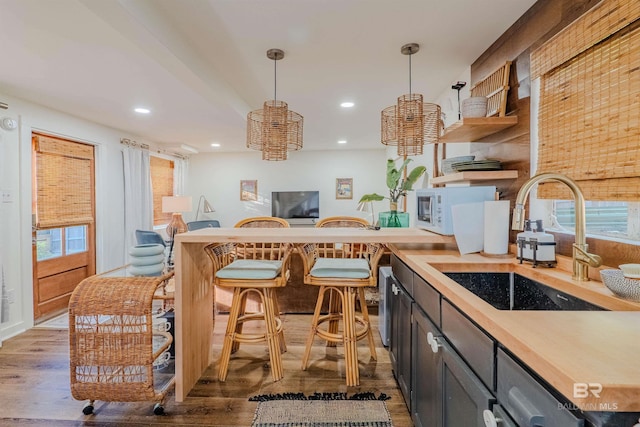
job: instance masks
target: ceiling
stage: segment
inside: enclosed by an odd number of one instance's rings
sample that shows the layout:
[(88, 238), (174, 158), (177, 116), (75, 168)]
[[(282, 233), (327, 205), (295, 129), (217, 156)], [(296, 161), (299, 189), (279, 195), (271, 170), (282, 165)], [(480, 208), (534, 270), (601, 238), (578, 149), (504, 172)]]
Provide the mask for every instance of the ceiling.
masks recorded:
[[(0, 0), (0, 92), (121, 130), (124, 136), (167, 145), (186, 144), (201, 152), (246, 150), (246, 113), (261, 108), (263, 101), (274, 98), (274, 62), (265, 57), (268, 48), (283, 48), (286, 57), (277, 63), (277, 97), (304, 117), (304, 150), (380, 148), (380, 110), (395, 103), (398, 96), (409, 92), (409, 58), (399, 52), (402, 44), (418, 42), (421, 50), (412, 56), (412, 89), (431, 102), (450, 87), (475, 59), (533, 4), (535, 0), (110, 0)], [(151, 109), (151, 114), (139, 115), (132, 110), (140, 105)], [(342, 101), (355, 102), (353, 109), (340, 108)], [(338, 146), (337, 140), (347, 140), (347, 144)]]

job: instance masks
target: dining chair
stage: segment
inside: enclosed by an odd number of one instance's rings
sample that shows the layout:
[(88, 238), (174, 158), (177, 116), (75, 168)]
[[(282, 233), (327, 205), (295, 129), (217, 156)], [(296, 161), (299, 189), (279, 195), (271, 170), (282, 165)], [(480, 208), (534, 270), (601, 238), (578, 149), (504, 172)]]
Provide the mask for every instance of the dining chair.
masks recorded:
[(161, 234), (154, 231), (142, 230), (137, 229), (135, 232), (136, 240), (138, 244), (160, 244), (165, 248), (167, 243), (166, 243)]
[[(346, 386), (359, 386), (359, 372), (357, 350), (357, 341), (367, 337), (372, 360), (377, 360), (374, 340), (363, 288), (377, 285), (378, 264), (383, 252), (383, 244), (357, 243), (333, 244), (334, 248), (330, 249), (319, 244), (312, 243), (298, 244), (298, 250), (303, 260), (304, 284), (319, 286), (319, 291), (302, 362), (302, 370), (308, 369), (311, 350), (316, 335), (326, 341), (328, 346), (334, 346), (339, 343), (343, 343), (344, 347)], [(343, 217), (337, 220), (319, 221), (316, 227), (327, 227), (336, 226), (358, 228), (365, 228), (369, 223), (359, 218)], [(329, 297), (329, 308), (327, 314), (322, 314), (325, 298)], [(359, 304), (360, 312), (356, 312)]]
[(199, 230), (197, 229), (208, 228), (219, 228), (220, 224), (218, 220), (200, 220), (198, 221), (192, 221), (187, 223), (187, 225), (188, 231)]

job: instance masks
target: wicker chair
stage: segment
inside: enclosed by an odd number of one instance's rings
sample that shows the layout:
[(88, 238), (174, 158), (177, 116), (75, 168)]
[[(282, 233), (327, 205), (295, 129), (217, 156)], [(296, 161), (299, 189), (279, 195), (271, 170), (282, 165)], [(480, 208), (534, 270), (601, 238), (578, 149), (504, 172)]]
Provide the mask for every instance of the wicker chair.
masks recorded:
[[(213, 279), (216, 286), (233, 290), (233, 294), (219, 367), (218, 377), (221, 382), (226, 380), (231, 354), (237, 351), (241, 343), (250, 343), (267, 342), (270, 359), (272, 377), (275, 382), (284, 377), (280, 354), (286, 351), (286, 347), (275, 289), (286, 286), (289, 276), (289, 259), (293, 247), (289, 244), (271, 243), (266, 244), (254, 243), (226, 243), (224, 244), (210, 244), (204, 248), (213, 264)], [(240, 221), (235, 227), (288, 227), (288, 223), (278, 218), (256, 217)], [(250, 321), (265, 321), (265, 332), (255, 334), (243, 333), (243, 324)], [(248, 294), (258, 295), (262, 311), (251, 313), (246, 312)]]
[[(308, 367), (311, 348), (316, 335), (328, 342), (327, 346), (334, 346), (341, 341), (344, 345), (346, 380), (346, 386), (359, 386), (359, 373), (357, 351), (357, 341), (367, 337), (372, 359), (377, 361), (377, 356), (364, 293), (364, 287), (377, 285), (377, 265), (383, 253), (383, 244), (345, 243), (339, 251), (337, 243), (327, 257), (321, 253), (329, 254), (329, 248), (317, 244), (307, 243), (298, 245), (298, 249), (302, 257), (304, 270), (304, 283), (320, 287), (312, 322), (311, 330), (308, 337), (302, 363), (303, 371)], [(366, 227), (369, 223), (359, 218), (342, 217), (341, 219), (327, 218), (327, 221), (320, 221), (317, 226), (350, 226), (359, 228)], [(322, 307), (327, 293), (329, 298), (329, 313), (322, 315)], [(355, 313), (358, 302), (360, 306), (360, 314)], [(342, 331), (340, 331), (340, 322), (342, 322)]]

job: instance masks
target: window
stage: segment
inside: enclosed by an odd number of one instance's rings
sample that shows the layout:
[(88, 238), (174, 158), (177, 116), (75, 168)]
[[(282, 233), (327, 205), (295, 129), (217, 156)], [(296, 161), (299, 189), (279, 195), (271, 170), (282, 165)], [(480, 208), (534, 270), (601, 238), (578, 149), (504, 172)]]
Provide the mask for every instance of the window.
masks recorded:
[(171, 219), (171, 213), (162, 213), (162, 196), (173, 196), (174, 178), (174, 161), (154, 156), (150, 156), (150, 163), (151, 179), (153, 195), (153, 225), (159, 225), (168, 224)]
[[(636, 241), (640, 241), (640, 203), (602, 201), (604, 202), (586, 202), (585, 206), (586, 226), (586, 232), (591, 235), (607, 238)], [(552, 214), (556, 224), (563, 230), (573, 232), (575, 227), (575, 205), (573, 201), (557, 200), (553, 204), (553, 212)]]
[(87, 226), (75, 226), (62, 228), (42, 229), (36, 231), (37, 249), (37, 261), (41, 261), (79, 253), (86, 252), (88, 247), (87, 240)]

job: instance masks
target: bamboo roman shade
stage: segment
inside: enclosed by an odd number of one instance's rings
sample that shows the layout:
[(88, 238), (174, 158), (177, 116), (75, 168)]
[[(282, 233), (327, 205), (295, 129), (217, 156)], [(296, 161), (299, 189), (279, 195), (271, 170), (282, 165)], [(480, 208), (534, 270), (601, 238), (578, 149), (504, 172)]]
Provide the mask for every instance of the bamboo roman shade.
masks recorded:
[[(557, 172), (567, 175), (578, 182), (587, 200), (640, 201), (640, 93), (640, 2), (636, 0), (604, 0), (532, 54), (531, 58), (532, 78), (540, 77), (539, 135), (538, 172)], [(571, 195), (561, 184), (545, 183), (538, 189), (538, 198), (571, 199)]]
[(162, 213), (162, 196), (173, 196), (174, 168), (174, 161), (165, 159), (155, 156), (150, 156), (150, 167), (153, 196), (153, 211), (154, 225), (168, 224), (171, 221), (172, 213)]
[(36, 188), (35, 192), (36, 224), (37, 228), (47, 228), (62, 227), (93, 223), (93, 201), (94, 187), (93, 170), (94, 146), (41, 135), (34, 135), (33, 140), (36, 168)]

